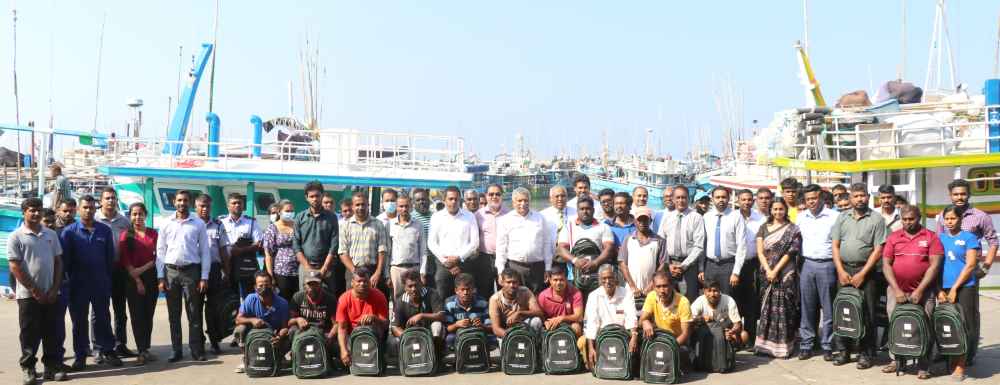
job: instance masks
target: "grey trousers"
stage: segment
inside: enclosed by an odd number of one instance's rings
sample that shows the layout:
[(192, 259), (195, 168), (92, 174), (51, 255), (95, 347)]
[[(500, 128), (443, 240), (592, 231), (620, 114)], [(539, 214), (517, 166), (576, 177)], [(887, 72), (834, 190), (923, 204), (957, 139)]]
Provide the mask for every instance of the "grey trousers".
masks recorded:
[(819, 262), (805, 258), (801, 269), (799, 286), (800, 290), (801, 308), (800, 327), (799, 331), (800, 339), (800, 349), (811, 352), (817, 336), (816, 326), (818, 313), (822, 308), (822, 317), (820, 323), (820, 346), (825, 351), (832, 351), (832, 305), (836, 292), (836, 268), (832, 260), (828, 262)]
[[(672, 280), (677, 283), (677, 290), (684, 294), (691, 304), (700, 296), (700, 284), (698, 280), (699, 266), (698, 261), (690, 265), (680, 277), (673, 277)], [(680, 264), (683, 260), (677, 259), (675, 260), (671, 260), (671, 264)]]
[(536, 295), (541, 292), (545, 284), (544, 280), (545, 272), (545, 262), (523, 263), (508, 261), (507, 268), (517, 272), (522, 276), (523, 284), (524, 286), (529, 288)]
[(722, 293), (733, 297), (733, 288), (730, 284), (730, 278), (732, 275), (735, 261), (731, 259), (723, 262), (716, 262), (706, 258), (703, 267), (704, 277), (705, 281), (714, 280), (719, 283)]
[(204, 355), (204, 342), (203, 319), (204, 297), (198, 290), (198, 284), (200, 280), (201, 268), (199, 264), (192, 264), (178, 269), (170, 266), (165, 267), (165, 276), (168, 286), (166, 297), (171, 338), (172, 350), (179, 353), (182, 349), (182, 336), (181, 315), (182, 308), (187, 315), (189, 336), (189, 347), (192, 354)]

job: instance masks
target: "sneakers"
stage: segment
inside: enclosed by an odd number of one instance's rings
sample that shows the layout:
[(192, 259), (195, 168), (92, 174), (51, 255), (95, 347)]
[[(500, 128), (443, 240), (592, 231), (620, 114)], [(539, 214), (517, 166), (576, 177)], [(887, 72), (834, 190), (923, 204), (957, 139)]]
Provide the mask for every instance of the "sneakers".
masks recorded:
[(65, 365), (60, 364), (58, 367), (52, 368), (46, 367), (43, 373), (43, 380), (66, 381), (68, 378), (67, 373)]
[(123, 365), (122, 361), (115, 353), (111, 352), (112, 353), (101, 354), (99, 357), (99, 362), (105, 363), (111, 366), (115, 367), (119, 367)]
[(71, 370), (75, 372), (76, 371), (81, 371), (85, 369), (86, 367), (86, 358), (84, 357), (79, 357), (74, 360), (74, 361), (71, 367)]
[(236, 369), (233, 371), (236, 373), (241, 373), (239, 374), (245, 373), (245, 365), (244, 363), (240, 363)]

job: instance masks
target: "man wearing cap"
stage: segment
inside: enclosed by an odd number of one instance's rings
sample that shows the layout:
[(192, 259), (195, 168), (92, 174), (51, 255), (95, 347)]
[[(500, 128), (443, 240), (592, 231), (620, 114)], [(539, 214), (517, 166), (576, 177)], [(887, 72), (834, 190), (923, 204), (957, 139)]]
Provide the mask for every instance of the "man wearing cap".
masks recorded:
[(335, 315), (337, 306), (337, 299), (333, 293), (323, 288), (321, 274), (317, 271), (308, 271), (304, 281), (306, 285), (304, 289), (294, 294), (289, 305), (290, 317), (289, 326), (289, 339), (294, 340), (296, 334), (309, 328), (315, 327), (322, 331), (326, 339), (327, 357), (337, 357), (334, 350), (337, 339), (337, 333), (338, 329)]
[(667, 260), (667, 251), (666, 242), (664, 238), (654, 233), (651, 228), (652, 216), (652, 210), (644, 206), (635, 209), (637, 231), (627, 236), (620, 247), (619, 254), (619, 264), (627, 285), (636, 298), (645, 298), (646, 294), (652, 290), (653, 275), (656, 271), (661, 270)]

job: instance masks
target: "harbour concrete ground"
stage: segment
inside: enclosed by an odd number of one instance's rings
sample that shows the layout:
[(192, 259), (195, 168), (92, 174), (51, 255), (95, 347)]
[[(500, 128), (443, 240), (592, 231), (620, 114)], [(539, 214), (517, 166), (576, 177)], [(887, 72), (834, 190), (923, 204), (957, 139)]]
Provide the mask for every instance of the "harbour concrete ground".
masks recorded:
[[(509, 376), (496, 372), (485, 374), (461, 374), (450, 373), (428, 378), (407, 378), (395, 375), (376, 378), (341, 375), (319, 380), (299, 380), (289, 374), (281, 377), (252, 379), (232, 371), (240, 361), (238, 350), (225, 344), (223, 354), (203, 362), (183, 361), (172, 365), (165, 360), (170, 351), (168, 322), (165, 302), (161, 301), (157, 310), (151, 351), (161, 359), (146, 366), (136, 367), (133, 359), (126, 360), (124, 366), (119, 368), (91, 365), (84, 372), (70, 373), (70, 384), (216, 384), (275, 384), (336, 382), (344, 385), (438, 384), (443, 383), (489, 385), (493, 384), (516, 385), (536, 384), (541, 381), (550, 384), (581, 384), (614, 383), (593, 378), (589, 373), (564, 376), (548, 376), (541, 374), (526, 376)], [(756, 357), (748, 353), (740, 353), (737, 357), (737, 365), (734, 372), (725, 374), (694, 373), (683, 379), (682, 383), (701, 384), (836, 384), (840, 385), (871, 384), (942, 384), (953, 383), (949, 376), (942, 373), (929, 381), (918, 381), (915, 375), (898, 376), (881, 373), (878, 367), (862, 371), (851, 365), (836, 368), (818, 356), (805, 361), (796, 359), (778, 360)], [(994, 292), (986, 292), (981, 301), (983, 333), (980, 354), (965, 383), (974, 384), (1000, 384), (1000, 329), (996, 326), (1000, 320), (1000, 297)], [(0, 323), (10, 326), (0, 330), (0, 339), (7, 348), (0, 349), (0, 384), (19, 384), (21, 377), (18, 361), (19, 353), (17, 319), (17, 304), (13, 301), (0, 301)], [(67, 356), (71, 356), (71, 340), (66, 340)], [(934, 366), (938, 373), (943, 371), (943, 364), (939, 363)], [(67, 317), (67, 335), (69, 335), (69, 323)], [(40, 362), (37, 370), (43, 370)]]

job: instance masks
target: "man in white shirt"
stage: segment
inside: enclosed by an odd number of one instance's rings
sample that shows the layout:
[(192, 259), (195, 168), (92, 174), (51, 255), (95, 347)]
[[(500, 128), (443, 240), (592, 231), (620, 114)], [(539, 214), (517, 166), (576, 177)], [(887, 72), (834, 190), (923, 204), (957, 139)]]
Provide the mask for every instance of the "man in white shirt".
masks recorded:
[(398, 192), (390, 187), (382, 191), (381, 206), (381, 213), (375, 218), (382, 223), (384, 228), (388, 228), (390, 220), (396, 218), (398, 212), (397, 207)]
[(203, 221), (189, 214), (191, 199), (191, 193), (185, 190), (179, 190), (174, 195), (175, 216), (160, 229), (156, 250), (156, 267), (160, 291), (166, 293), (173, 353), (167, 361), (176, 362), (183, 358), (181, 341), (183, 336), (180, 321), (183, 300), (188, 321), (189, 343), (192, 359), (205, 362), (203, 319), (203, 309), (204, 295), (207, 290), (211, 264), (208, 235)]
[(619, 285), (616, 272), (610, 263), (599, 267), (599, 273), (600, 288), (591, 292), (586, 302), (585, 315), (584, 336), (578, 340), (578, 347), (586, 363), (588, 370), (592, 369), (597, 360), (596, 338), (600, 329), (609, 324), (618, 324), (630, 331), (631, 335), (629, 346), (630, 352), (637, 353), (639, 344), (638, 317), (633, 295), (626, 289)]
[(672, 190), (671, 199), (676, 210), (666, 213), (658, 234), (666, 240), (669, 263), (669, 269), (673, 281), (679, 282), (679, 290), (690, 301), (694, 301), (699, 295), (699, 281), (698, 276), (702, 266), (701, 259), (703, 254), (706, 234), (702, 216), (689, 207), (689, 192), (687, 186), (679, 185)]
[(447, 298), (454, 294), (454, 277), (467, 270), (475, 270), (468, 263), (489, 263), (478, 258), (479, 238), (479, 232), (477, 223), (473, 214), (461, 208), (461, 192), (456, 186), (449, 186), (445, 191), (445, 210), (441, 210), (433, 214), (427, 243), (430, 252), (436, 257), (436, 269), (434, 278), (437, 291), (443, 298)]
[(539, 293), (543, 287), (546, 279), (546, 274), (551, 268), (555, 244), (555, 232), (551, 231), (551, 226), (541, 214), (530, 210), (530, 192), (524, 188), (518, 188), (513, 191), (512, 196), (514, 210), (498, 219), (497, 227), (496, 256), (496, 271), (504, 271), (508, 268), (519, 273), (524, 279), (524, 285), (534, 293)]
[(580, 173), (574, 178), (572, 186), (574, 190), (575, 196), (567, 202), (567, 207), (573, 208), (577, 208), (579, 199), (583, 197), (588, 197), (594, 201), (596, 212), (595, 210), (594, 218), (601, 222), (604, 218), (603, 212), (599, 207), (599, 200), (596, 194), (591, 195), (591, 186), (589, 178), (586, 174)]
[(551, 228), (551, 239), (555, 242), (559, 233), (568, 225), (577, 214), (575, 206), (571, 207), (567, 205), (567, 192), (564, 186), (556, 185), (549, 189), (549, 199), (551, 206), (539, 212), (544, 217)]
[[(802, 251), (803, 263), (800, 269), (800, 297), (802, 306), (800, 328), (800, 359), (811, 358), (813, 345), (817, 336), (816, 323), (821, 326), (820, 343), (826, 361), (833, 361), (832, 313), (837, 281), (837, 271), (832, 259), (832, 230), (839, 213), (824, 207), (820, 201), (820, 186), (811, 183), (803, 189), (807, 210), (798, 212), (797, 221), (802, 237)], [(822, 320), (816, 320), (822, 308)]]
[(723, 293), (731, 295), (740, 282), (740, 273), (746, 257), (746, 225), (739, 211), (733, 210), (730, 204), (730, 189), (723, 187), (716, 187), (711, 192), (712, 209), (704, 215), (705, 229), (707, 234), (706, 251), (706, 257), (699, 277), (702, 282), (709, 280), (715, 280), (719, 282)]
[[(224, 275), (230, 278), (232, 289), (243, 298), (252, 292), (255, 285), (254, 278), (256, 273), (260, 268), (257, 258), (263, 235), (255, 219), (244, 215), (245, 205), (245, 196), (234, 192), (227, 195), (227, 202), (228, 214), (217, 217), (223, 227), (226, 238), (225, 243), (228, 247), (228, 258), (219, 262), (226, 262), (228, 268)], [(221, 266), (213, 262), (213, 277), (218, 275), (221, 283)], [(209, 296), (221, 292), (221, 288), (212, 287), (214, 279), (210, 281)], [(220, 273), (217, 274), (215, 269), (219, 269)], [(290, 295), (295, 293), (282, 293)]]
[(390, 268), (388, 269), (393, 293), (393, 301), (404, 292), (404, 277), (407, 271), (417, 271), (420, 277), (425, 277), (427, 268), (426, 239), (423, 234), (422, 225), (411, 217), (410, 212), (413, 203), (408, 195), (404, 194), (397, 198), (398, 215), (389, 222), (388, 234), (390, 239), (391, 249)]
[[(746, 332), (752, 337), (756, 337), (756, 326), (760, 309), (760, 297), (756, 280), (760, 267), (757, 255), (756, 240), (756, 235), (761, 225), (765, 223), (767, 219), (755, 206), (755, 194), (750, 190), (745, 189), (739, 191), (736, 195), (741, 218), (745, 221), (746, 231), (746, 258), (740, 274), (740, 283), (733, 295), (739, 307), (739, 312), (746, 318), (745, 327)], [(763, 192), (758, 189), (758, 194), (771, 193), (764, 187)]]
[[(566, 229), (558, 234), (556, 262), (567, 263), (572, 271), (572, 279), (574, 284), (585, 296), (599, 285), (597, 274), (598, 267), (610, 261), (611, 257), (615, 253), (613, 235), (608, 225), (594, 218), (595, 202), (587, 196), (577, 200), (577, 211), (578, 215)], [(594, 250), (584, 254), (589, 247), (577, 247), (578, 243), (585, 239), (597, 246), (598, 255), (592, 255)]]
[[(743, 330), (743, 321), (740, 314), (737, 301), (732, 297), (721, 293), (719, 282), (709, 281), (705, 285), (704, 294), (697, 298), (691, 306), (693, 322), (697, 325), (695, 342), (701, 341), (701, 334), (707, 332), (707, 328), (700, 327), (712, 324), (719, 324), (723, 326), (727, 340), (735, 347), (745, 346), (749, 340), (749, 334)], [(696, 347), (695, 351), (702, 351)]]

